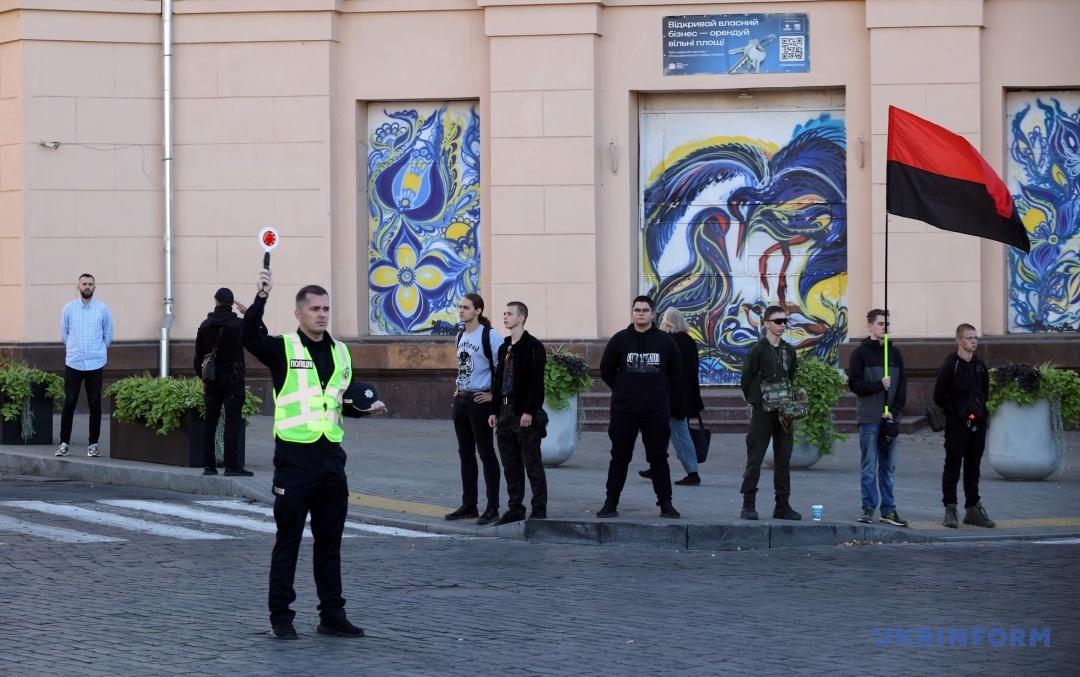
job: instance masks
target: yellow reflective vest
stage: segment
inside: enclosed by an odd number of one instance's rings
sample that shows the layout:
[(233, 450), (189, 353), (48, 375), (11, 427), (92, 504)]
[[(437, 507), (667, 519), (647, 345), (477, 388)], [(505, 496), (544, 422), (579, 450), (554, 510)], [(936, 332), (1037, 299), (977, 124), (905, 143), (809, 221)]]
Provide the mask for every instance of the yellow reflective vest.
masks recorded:
[(351, 357), (346, 346), (340, 342), (335, 342), (333, 349), (334, 371), (324, 390), (321, 386), (317, 370), (308, 350), (302, 343), (297, 333), (282, 335), (288, 368), (283, 386), (274, 393), (275, 411), (274, 433), (277, 438), (287, 442), (302, 443), (313, 443), (323, 436), (333, 442), (341, 442), (344, 432), (341, 426), (341, 397), (351, 382)]

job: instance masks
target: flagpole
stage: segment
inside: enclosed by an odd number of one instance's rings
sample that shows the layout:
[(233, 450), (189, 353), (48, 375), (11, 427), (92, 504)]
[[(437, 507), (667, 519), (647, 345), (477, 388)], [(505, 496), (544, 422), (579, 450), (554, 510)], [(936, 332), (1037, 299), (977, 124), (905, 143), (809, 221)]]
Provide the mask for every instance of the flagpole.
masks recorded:
[[(886, 326), (884, 336), (884, 377), (889, 378), (889, 324), (888, 301), (888, 249), (889, 231), (888, 227), (889, 219), (888, 211), (886, 210), (885, 228), (884, 263), (884, 306)], [(887, 416), (889, 414), (888, 397), (886, 395), (884, 412)]]

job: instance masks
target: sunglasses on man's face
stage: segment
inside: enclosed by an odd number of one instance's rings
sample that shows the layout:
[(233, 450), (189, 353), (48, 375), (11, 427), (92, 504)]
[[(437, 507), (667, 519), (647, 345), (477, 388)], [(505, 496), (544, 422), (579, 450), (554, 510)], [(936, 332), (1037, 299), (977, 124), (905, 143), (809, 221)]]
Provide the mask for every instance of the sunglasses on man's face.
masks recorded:
[(779, 325), (784, 325), (788, 324), (789, 320), (789, 318), (776, 318), (769, 320), (769, 321)]

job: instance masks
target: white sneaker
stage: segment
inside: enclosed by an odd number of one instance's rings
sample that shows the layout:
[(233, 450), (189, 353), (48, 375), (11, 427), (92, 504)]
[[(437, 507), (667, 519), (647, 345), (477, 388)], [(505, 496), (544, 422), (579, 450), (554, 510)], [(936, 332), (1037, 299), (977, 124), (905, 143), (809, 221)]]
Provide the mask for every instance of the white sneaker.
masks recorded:
[(68, 455), (68, 444), (64, 443), (61, 443), (58, 449), (54, 455), (59, 457), (63, 457)]
[(98, 444), (91, 444), (88, 446), (87, 457), (98, 457), (99, 455), (98, 448)]

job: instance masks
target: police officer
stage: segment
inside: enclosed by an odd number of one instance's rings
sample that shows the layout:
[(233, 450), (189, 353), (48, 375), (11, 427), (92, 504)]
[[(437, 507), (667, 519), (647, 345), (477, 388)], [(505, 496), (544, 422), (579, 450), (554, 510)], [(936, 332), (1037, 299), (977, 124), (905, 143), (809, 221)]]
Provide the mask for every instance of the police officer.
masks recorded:
[[(351, 358), (346, 345), (335, 341), (326, 330), (330, 311), (328, 291), (317, 285), (304, 286), (297, 294), (295, 316), (299, 323), (298, 331), (280, 336), (263, 336), (259, 330), (273, 279), (268, 268), (259, 271), (257, 296), (244, 316), (241, 337), (244, 347), (269, 368), (273, 380), (275, 408), (274, 507), (277, 535), (272, 555), (269, 588), (269, 609), (273, 636), (279, 639), (297, 639), (290, 605), (295, 599), (293, 580), (305, 522), (310, 511), (313, 546), (313, 572), (320, 603), (318, 633), (349, 637), (363, 637), (363, 630), (349, 622), (344, 611), (340, 567), (340, 545), (347, 512), (348, 487), (345, 472), (346, 454), (340, 445), (343, 435), (341, 415), (361, 415), (342, 409), (342, 398), (351, 381)], [(375, 401), (367, 412), (381, 414), (387, 410), (383, 402)]]

